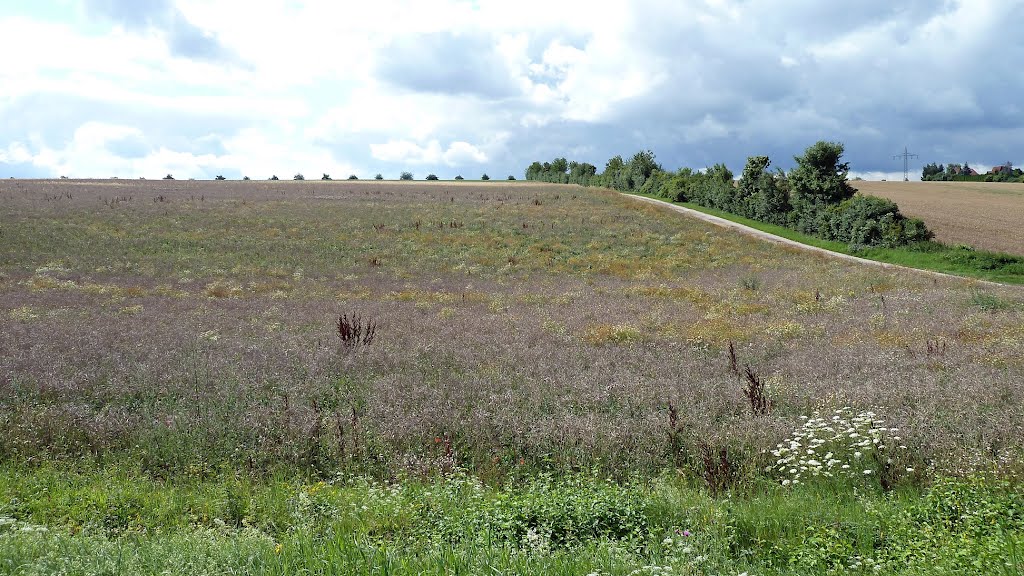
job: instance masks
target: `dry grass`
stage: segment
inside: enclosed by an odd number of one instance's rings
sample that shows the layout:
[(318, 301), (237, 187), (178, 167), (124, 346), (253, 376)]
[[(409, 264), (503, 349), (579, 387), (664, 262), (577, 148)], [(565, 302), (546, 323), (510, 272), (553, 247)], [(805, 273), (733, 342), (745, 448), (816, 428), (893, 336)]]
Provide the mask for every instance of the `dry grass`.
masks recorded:
[(1021, 224), (1024, 220), (1024, 184), (1014, 183), (946, 182), (878, 182), (858, 181), (853, 183), (858, 190), (865, 194), (887, 198), (896, 202), (903, 213), (923, 219), (936, 234), (936, 239), (947, 244), (962, 244), (982, 249), (1019, 255), (1024, 255), (1024, 236), (1021, 232)]
[[(1017, 453), (1024, 437), (1024, 296), (1019, 288), (980, 290), (971, 283), (861, 267), (763, 243), (599, 190), (550, 185), (344, 182), (119, 182), (116, 194), (133, 198), (110, 206), (110, 183), (2, 182), (0, 193), (0, 459), (18, 461), (71, 457), (130, 458), (150, 474), (209, 473), (225, 465), (263, 472), (285, 465), (330, 472), (349, 466), (392, 475), (437, 455), (437, 438), (449, 439), (454, 458), (483, 475), (505, 473), (521, 464), (561, 469), (599, 467), (622, 472), (705, 465), (701, 446), (728, 446), (730, 458), (754, 458), (789, 434), (804, 413), (848, 405), (873, 410), (903, 429), (918, 458), (960, 462)], [(377, 323), (373, 346), (343, 347), (337, 341), (338, 316), (355, 310)], [(771, 414), (755, 416), (728, 359), (731, 340), (739, 362), (756, 373)], [(670, 436), (668, 402), (677, 407)]]

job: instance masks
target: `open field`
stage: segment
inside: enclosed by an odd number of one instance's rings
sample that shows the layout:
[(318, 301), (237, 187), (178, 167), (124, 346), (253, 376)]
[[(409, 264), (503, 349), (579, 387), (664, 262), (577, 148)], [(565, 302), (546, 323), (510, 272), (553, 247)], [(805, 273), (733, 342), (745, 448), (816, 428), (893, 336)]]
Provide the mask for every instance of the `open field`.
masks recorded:
[(964, 244), (976, 248), (1024, 256), (1024, 235), (1021, 231), (1021, 224), (1024, 220), (1024, 184), (1014, 183), (952, 182), (881, 182), (857, 181), (852, 184), (864, 194), (887, 198), (897, 203), (904, 214), (920, 218), (935, 232), (937, 240), (949, 244)]
[[(629, 574), (812, 573), (885, 560), (887, 573), (958, 569), (961, 553), (1000, 570), (1024, 528), (1017, 477), (1024, 445), (1024, 290), (866, 267), (761, 242), (599, 189), (524, 183), (4, 181), (0, 183), (0, 559), (0, 571), (92, 573), (123, 559), (136, 572), (189, 571), (182, 549), (228, 571), (290, 574), (305, 567), (345, 566), (345, 573), (498, 573)], [(827, 443), (836, 476), (819, 484), (806, 469), (799, 488), (771, 451), (817, 412), (827, 419), (874, 412), (849, 425), (884, 448)], [(342, 347), (335, 326), (342, 313), (377, 323), (372, 343)], [(839, 465), (851, 465), (858, 477), (846, 478)]]

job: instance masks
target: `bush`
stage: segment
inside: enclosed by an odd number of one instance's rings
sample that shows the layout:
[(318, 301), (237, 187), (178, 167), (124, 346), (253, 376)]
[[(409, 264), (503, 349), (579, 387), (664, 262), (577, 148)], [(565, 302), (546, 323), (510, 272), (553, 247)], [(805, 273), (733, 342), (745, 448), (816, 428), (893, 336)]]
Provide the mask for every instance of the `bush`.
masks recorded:
[(274, 181), (280, 180), (279, 179), (276, 175), (272, 175), (269, 179), (269, 180)]
[(383, 180), (383, 178), (382, 174), (378, 173), (377, 173), (374, 178), (376, 180)]
[(508, 181), (515, 181), (516, 179), (513, 175), (509, 175), (507, 178)]
[(931, 239), (933, 235), (920, 220), (905, 217), (900, 213), (896, 204), (886, 199), (869, 196), (858, 195), (837, 205), (829, 207), (819, 219), (821, 236), (826, 239), (858, 245), (891, 247), (900, 246)]
[(220, 181), (227, 180), (225, 179), (227, 178), (222, 175), (217, 175), (215, 178), (215, 180)]
[(413, 180), (413, 174), (411, 172), (403, 171), (400, 176), (400, 180), (406, 180), (404, 181)]
[(434, 181), (438, 180), (438, 177), (434, 174), (429, 174), (426, 178), (426, 180), (430, 181)]
[(490, 180), (490, 178), (486, 173), (482, 175), (481, 180), (486, 181)]
[(163, 180), (172, 180), (176, 179), (170, 174), (167, 174), (164, 178), (163, 176)]
[[(321, 179), (327, 181), (332, 180), (332, 179), (329, 174), (325, 173), (324, 173)], [(298, 179), (302, 179), (300, 178), (295, 178)]]
[(298, 173), (293, 176), (293, 180), (305, 180), (304, 176), (300, 173)]
[(251, 180), (249, 176), (243, 176), (242, 180), (245, 181), (249, 181)]
[(460, 181), (465, 179), (461, 176), (461, 175), (457, 175), (455, 178), (455, 180)]
[(357, 180), (359, 179), (357, 175), (353, 174), (350, 174), (347, 179), (350, 180)]

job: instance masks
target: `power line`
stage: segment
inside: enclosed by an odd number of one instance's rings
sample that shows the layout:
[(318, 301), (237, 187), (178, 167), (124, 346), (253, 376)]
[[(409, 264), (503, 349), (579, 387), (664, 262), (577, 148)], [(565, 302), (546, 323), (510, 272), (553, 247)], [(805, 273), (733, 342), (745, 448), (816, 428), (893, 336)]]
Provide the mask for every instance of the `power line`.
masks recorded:
[(903, 159), (904, 167), (904, 181), (909, 181), (909, 159), (919, 157), (917, 154), (909, 153), (906, 146), (902, 154), (893, 155), (893, 159)]

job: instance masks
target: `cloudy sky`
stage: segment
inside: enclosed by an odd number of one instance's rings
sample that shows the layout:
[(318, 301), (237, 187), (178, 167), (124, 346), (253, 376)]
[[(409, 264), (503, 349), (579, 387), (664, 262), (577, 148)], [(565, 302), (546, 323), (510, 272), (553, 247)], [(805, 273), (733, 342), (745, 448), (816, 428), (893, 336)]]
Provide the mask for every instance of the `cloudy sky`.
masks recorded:
[(665, 168), (702, 167), (722, 161), (739, 173), (748, 154), (766, 154), (785, 169), (806, 146), (820, 139), (843, 141), (855, 175), (893, 178), (903, 166), (891, 157), (907, 146), (922, 157), (910, 165), (919, 173), (921, 162), (967, 162), (983, 168), (1010, 160), (1024, 166), (1024, 3), (1020, 0), (867, 0), (835, 2), (816, 0), (635, 0), (612, 3), (547, 0), (376, 0), (368, 3), (309, 0), (0, 0), (0, 177), (214, 177), (321, 175), (395, 178), (404, 169), (417, 175), (519, 177), (530, 162), (562, 156), (603, 166), (609, 157), (651, 148)]

